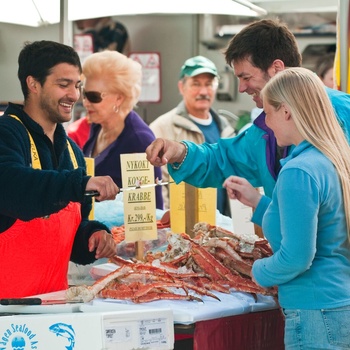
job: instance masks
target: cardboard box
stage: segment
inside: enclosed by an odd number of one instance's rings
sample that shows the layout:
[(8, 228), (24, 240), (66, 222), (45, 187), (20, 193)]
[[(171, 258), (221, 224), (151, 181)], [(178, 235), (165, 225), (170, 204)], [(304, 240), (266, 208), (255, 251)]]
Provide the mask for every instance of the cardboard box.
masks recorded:
[(26, 350), (32, 349), (45, 350), (110, 350), (114, 349), (123, 350), (150, 349), (165, 350), (174, 349), (174, 334), (173, 315), (171, 309), (147, 309), (141, 310), (87, 313), (67, 313), (7, 316), (0, 317), (0, 350), (11, 350), (15, 349)]

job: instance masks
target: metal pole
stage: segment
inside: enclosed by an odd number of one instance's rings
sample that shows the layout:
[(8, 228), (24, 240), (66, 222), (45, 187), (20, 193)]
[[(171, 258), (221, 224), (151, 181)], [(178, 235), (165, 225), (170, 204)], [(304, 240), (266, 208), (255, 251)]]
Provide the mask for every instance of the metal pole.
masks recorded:
[(349, 26), (348, 21), (349, 23), (349, 0), (339, 0), (338, 13), (339, 37), (339, 41), (340, 49), (339, 47), (340, 57), (340, 89), (344, 92), (348, 92), (348, 82), (349, 60), (349, 32), (348, 30)]
[(71, 46), (73, 45), (72, 33), (73, 31), (72, 27), (72, 23), (68, 19), (68, 0), (60, 0), (60, 22), (59, 26), (60, 26), (59, 38), (61, 43)]

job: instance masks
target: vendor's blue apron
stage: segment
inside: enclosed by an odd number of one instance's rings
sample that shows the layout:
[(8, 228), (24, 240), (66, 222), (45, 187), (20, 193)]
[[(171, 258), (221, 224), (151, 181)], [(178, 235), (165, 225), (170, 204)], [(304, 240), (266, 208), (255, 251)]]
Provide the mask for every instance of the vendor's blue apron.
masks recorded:
[[(6, 298), (23, 297), (67, 289), (68, 285), (67, 279), (68, 265), (75, 235), (81, 220), (80, 203), (71, 202), (63, 209), (45, 218), (38, 218), (28, 221), (17, 220), (9, 229), (0, 234), (0, 298)], [(41, 169), (41, 164), (33, 138), (28, 131), (31, 146), (32, 168)], [(74, 167), (77, 168), (77, 161), (69, 141), (67, 140), (69, 151)], [(20, 121), (16, 116), (11, 116)]]

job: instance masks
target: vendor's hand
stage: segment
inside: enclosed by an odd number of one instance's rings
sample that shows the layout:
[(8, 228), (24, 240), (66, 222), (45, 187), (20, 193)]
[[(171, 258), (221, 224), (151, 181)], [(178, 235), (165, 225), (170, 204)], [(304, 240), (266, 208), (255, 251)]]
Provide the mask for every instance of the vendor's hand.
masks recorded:
[(116, 253), (117, 246), (115, 240), (114, 242), (113, 236), (106, 231), (105, 230), (101, 230), (93, 233), (89, 239), (88, 246), (90, 252), (94, 251), (96, 248), (96, 252), (95, 257), (96, 259), (113, 257)]
[(186, 153), (186, 149), (185, 145), (179, 142), (165, 139), (161, 138), (157, 138), (148, 146), (146, 150), (147, 159), (153, 166), (159, 167), (168, 163), (171, 164), (176, 162), (180, 163), (184, 158)]
[(87, 183), (85, 191), (96, 191), (100, 194), (95, 198), (99, 201), (108, 200), (114, 200), (119, 192), (119, 189), (110, 176), (97, 176), (95, 177), (91, 177)]
[(249, 206), (253, 208), (256, 208), (261, 198), (260, 192), (255, 188), (244, 178), (236, 176), (229, 176), (223, 184), (223, 187), (226, 188), (228, 195), (230, 199), (236, 199), (245, 205)]

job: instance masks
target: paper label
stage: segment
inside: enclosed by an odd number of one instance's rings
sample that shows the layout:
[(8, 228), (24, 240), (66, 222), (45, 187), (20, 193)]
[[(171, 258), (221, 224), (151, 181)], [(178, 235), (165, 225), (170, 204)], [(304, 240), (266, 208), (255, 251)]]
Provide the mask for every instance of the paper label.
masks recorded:
[(247, 234), (251, 235), (255, 234), (254, 224), (251, 222), (252, 214), (252, 208), (243, 204), (239, 201), (235, 199), (236, 200), (230, 200), (231, 212), (232, 221), (233, 225), (233, 232), (246, 235)]
[(106, 343), (125, 343), (131, 340), (132, 334), (132, 325), (126, 323), (122, 325), (113, 323), (114, 322), (105, 322), (104, 329), (104, 334)]
[(155, 318), (157, 319), (141, 320), (139, 323), (139, 333), (140, 345), (141, 347), (148, 346), (152, 347), (159, 346), (167, 344), (167, 323), (166, 318)]
[[(253, 213), (252, 208), (243, 204), (237, 200), (230, 200), (231, 215), (232, 219), (233, 231), (239, 234), (249, 235), (253, 235), (255, 234), (263, 238), (264, 236), (260, 226), (254, 224), (251, 220)], [(255, 189), (258, 191), (264, 196), (264, 191), (262, 187)]]
[[(155, 186), (149, 188), (132, 190), (123, 192), (124, 208), (125, 242), (131, 242), (149, 240), (157, 240), (156, 204)], [(147, 161), (145, 153), (136, 153), (134, 154), (121, 154), (122, 183), (124, 189), (138, 185), (155, 184), (154, 171), (154, 167)]]

